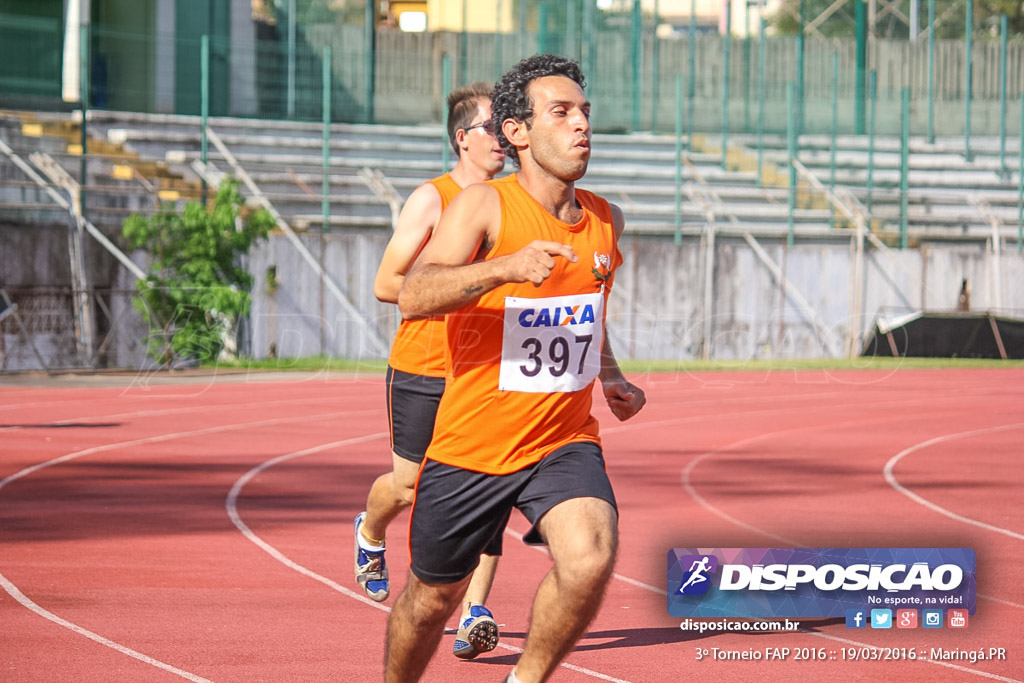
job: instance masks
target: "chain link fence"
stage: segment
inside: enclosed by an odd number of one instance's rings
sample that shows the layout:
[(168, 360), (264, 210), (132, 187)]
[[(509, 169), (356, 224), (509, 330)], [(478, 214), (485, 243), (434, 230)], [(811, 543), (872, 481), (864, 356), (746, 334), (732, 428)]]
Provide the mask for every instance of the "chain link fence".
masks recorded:
[[(676, 75), (683, 78), (687, 131), (743, 133), (786, 132), (786, 84), (795, 82), (803, 133), (830, 133), (833, 92), (841, 97), (839, 133), (864, 134), (870, 71), (875, 73), (879, 101), (893, 105), (896, 116), (879, 116), (879, 134), (895, 134), (902, 89), (911, 90), (911, 135), (993, 135), (1001, 133), (1001, 120), (1015, 121), (1024, 84), (1024, 38), (1013, 30), (1024, 18), (1010, 17), (1004, 29), (998, 16), (979, 13), (967, 41), (965, 0), (933, 0), (935, 20), (929, 24), (929, 0), (883, 0), (859, 4), (876, 8), (864, 40), (858, 34), (854, 1), (788, 0), (763, 18), (757, 2), (746, 3), (742, 21), (732, 22), (733, 36), (649, 11), (649, 3), (516, 0), (466, 3), (465, 27), (475, 26), (474, 14), (499, 9), (494, 30), (402, 32), (386, 14), (374, 31), (366, 31), (365, 2), (297, 2), (294, 26), (281, 9), (241, 22), (246, 29), (202, 26), (165, 33), (159, 24), (148, 34), (96, 22), (87, 30), (91, 107), (126, 111), (198, 114), (203, 104), (201, 30), (209, 30), (209, 115), (320, 121), (323, 103), (323, 54), (331, 47), (330, 82), (332, 116), (335, 121), (413, 124), (441, 121), (445, 63), (452, 86), (476, 80), (493, 81), (518, 59), (546, 50), (579, 59), (589, 80), (597, 131), (673, 130)], [(16, 105), (52, 108), (76, 106), (60, 100), (63, 27), (60, 20), (0, 14), (0, 100)], [(839, 73), (832, 72), (833, 55), (838, 55)], [(758, 113), (758, 99), (765, 100), (763, 119)], [(759, 37), (761, 20), (766, 19), (764, 39)], [(974, 116), (965, 114), (969, 102), (974, 102)]]

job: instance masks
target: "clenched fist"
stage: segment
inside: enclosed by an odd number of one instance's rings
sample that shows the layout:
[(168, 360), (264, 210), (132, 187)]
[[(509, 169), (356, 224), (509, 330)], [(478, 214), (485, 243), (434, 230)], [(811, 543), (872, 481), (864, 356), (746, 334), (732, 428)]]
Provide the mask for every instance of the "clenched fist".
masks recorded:
[(567, 245), (551, 241), (535, 240), (514, 253), (505, 257), (507, 270), (506, 277), (507, 281), (517, 283), (530, 282), (537, 286), (543, 283), (551, 274), (556, 264), (555, 257), (562, 257), (574, 263), (578, 260), (572, 248)]

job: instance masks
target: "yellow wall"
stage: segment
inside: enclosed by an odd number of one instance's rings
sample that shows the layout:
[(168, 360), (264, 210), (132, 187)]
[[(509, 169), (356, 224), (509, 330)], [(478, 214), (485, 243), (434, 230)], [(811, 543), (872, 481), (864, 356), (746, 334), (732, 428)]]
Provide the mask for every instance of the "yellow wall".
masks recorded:
[(493, 33), (500, 29), (503, 33), (515, 31), (512, 9), (513, 0), (492, 0), (488, 2), (477, 0), (427, 0), (428, 31), (461, 31), (463, 27), (462, 7), (467, 7), (466, 25), (467, 31)]
[[(719, 24), (720, 31), (724, 29), (724, 23), (723, 12), (724, 0), (696, 0), (696, 15), (699, 20), (712, 20)], [(678, 19), (684, 17), (688, 20), (690, 15), (691, 5), (691, 0), (658, 0), (658, 11), (661, 16)], [(731, 27), (733, 36), (745, 36), (746, 6), (746, 0), (731, 0)], [(750, 13), (751, 35), (757, 35), (759, 23), (759, 13), (756, 7), (752, 7)], [(765, 12), (769, 14), (775, 11), (781, 3), (781, 0), (767, 0)], [(642, 0), (642, 6), (645, 12), (654, 12), (655, 0)]]
[[(658, 0), (659, 14), (675, 16), (690, 16), (691, 0)], [(696, 0), (696, 16), (701, 17), (716, 17), (720, 15), (721, 11), (722, 0)], [(641, 4), (645, 12), (653, 12), (656, 0), (642, 0)]]
[[(427, 0), (423, 2), (392, 2), (397, 14), (402, 10), (415, 9), (428, 12), (428, 31), (461, 31), (463, 27), (462, 8), (467, 7), (467, 29), (471, 32), (485, 32), (492, 33), (499, 29), (503, 32), (514, 32), (516, 19), (513, 15), (513, 0)], [(723, 10), (724, 0), (696, 0), (696, 15), (700, 20), (718, 22), (724, 29)], [(661, 16), (668, 18), (690, 17), (691, 0), (658, 0), (658, 9)], [(731, 0), (733, 36), (745, 35), (746, 0)], [(655, 0), (640, 0), (644, 12), (654, 12)], [(758, 22), (757, 8), (751, 10), (752, 33), (756, 35)], [(780, 0), (767, 0), (768, 12), (780, 5)], [(421, 5), (416, 9), (410, 5)]]
[(404, 1), (399, 0), (390, 2), (390, 7), (396, 19), (405, 11), (426, 12), (428, 11), (426, 0), (422, 0), (418, 1), (414, 0)]

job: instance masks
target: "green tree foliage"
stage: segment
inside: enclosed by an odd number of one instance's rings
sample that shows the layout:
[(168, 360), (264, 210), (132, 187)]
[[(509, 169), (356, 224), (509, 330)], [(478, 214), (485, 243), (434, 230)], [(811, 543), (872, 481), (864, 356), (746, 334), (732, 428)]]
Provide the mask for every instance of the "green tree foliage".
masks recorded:
[(138, 282), (134, 305), (149, 323), (148, 351), (154, 359), (166, 365), (187, 361), (208, 361), (216, 358), (224, 346), (225, 333), (232, 328), (238, 317), (247, 313), (251, 302), (249, 294), (253, 278), (239, 265), (240, 257), (256, 240), (265, 239), (275, 222), (265, 210), (254, 211), (242, 220), (243, 199), (234, 180), (221, 183), (211, 211), (195, 201), (188, 203), (182, 212), (161, 211), (150, 217), (131, 215), (123, 225), (123, 234), (132, 248), (145, 250), (151, 258), (147, 280)]
[[(981, 38), (986, 35), (999, 36), (1000, 15), (1007, 14), (1010, 34), (1024, 32), (1024, 4), (1018, 0), (975, 0), (973, 21), (975, 30)], [(964, 35), (967, 3), (962, 0), (935, 0), (936, 37), (942, 39), (962, 39)], [(854, 37), (856, 30), (855, 12), (857, 0), (846, 0), (840, 7), (817, 25), (817, 29), (826, 37)], [(882, 2), (877, 3), (880, 15), (874, 33), (882, 39), (909, 39), (909, 27), (900, 15), (906, 16), (910, 9), (910, 1), (904, 0), (897, 5), (899, 12), (883, 12), (886, 6)], [(799, 30), (799, 16), (801, 0), (786, 0), (768, 20), (777, 35), (796, 35)], [(803, 0), (807, 24), (813, 22), (824, 13), (833, 8), (834, 0)], [(928, 0), (918, 0), (918, 28), (921, 32), (928, 27)]]
[(993, 26), (998, 33), (999, 15), (1004, 14), (1008, 16), (1008, 32), (1012, 34), (1019, 34), (1024, 33), (1024, 4), (1018, 0), (990, 0), (982, 3), (986, 8), (985, 24)]

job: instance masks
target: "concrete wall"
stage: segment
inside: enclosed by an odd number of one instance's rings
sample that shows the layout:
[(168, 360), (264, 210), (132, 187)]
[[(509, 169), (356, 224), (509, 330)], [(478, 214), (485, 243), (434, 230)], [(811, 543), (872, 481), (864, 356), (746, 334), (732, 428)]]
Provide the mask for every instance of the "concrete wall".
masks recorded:
[[(995, 309), (1024, 318), (1024, 257), (1010, 244), (997, 261), (984, 244), (927, 243), (917, 250), (866, 250), (864, 262), (864, 279), (860, 310), (852, 310), (853, 254), (848, 240), (801, 242), (787, 248), (783, 240), (758, 241), (763, 257), (744, 238), (719, 236), (715, 241), (711, 307), (705, 311), (705, 245), (701, 239), (687, 239), (677, 246), (670, 237), (626, 235), (620, 246), (626, 261), (617, 273), (608, 312), (610, 338), (618, 358), (646, 360), (691, 360), (705, 356), (704, 338), (711, 340), (707, 355), (718, 360), (843, 357), (851, 347), (859, 352), (877, 316), (920, 309), (955, 310), (963, 279), (970, 282), (972, 311)], [(251, 313), (241, 350), (256, 358), (289, 358), (317, 355), (356, 358), (383, 358), (399, 322), (396, 306), (377, 303), (372, 294), (372, 280), (390, 233), (380, 228), (300, 237), (313, 255), (322, 261), (383, 346), (377, 346), (364, 327), (329, 291), (283, 235), (275, 235), (249, 252), (247, 265), (255, 280)], [(0, 285), (6, 288), (67, 287), (69, 280), (65, 227), (45, 228), (0, 227)], [(106, 298), (112, 316), (99, 311), (101, 334), (113, 329), (108, 346), (108, 365), (126, 367), (145, 366), (145, 324), (130, 304), (131, 277), (94, 244), (88, 244), (94, 288), (115, 291)], [(81, 364), (73, 349), (73, 329), (59, 334), (39, 335), (36, 341), (57, 366)], [(3, 324), (9, 370), (38, 366), (12, 324)], [(267, 271), (276, 268), (277, 282), (269, 287)], [(790, 284), (783, 288), (776, 273), (781, 273)], [(72, 326), (70, 306), (63, 319)]]
[[(704, 245), (697, 239), (675, 245), (670, 237), (626, 236), (620, 245), (626, 262), (617, 274), (609, 309), (609, 333), (620, 358), (689, 360), (702, 356), (705, 335), (711, 337), (710, 357), (724, 359), (842, 357), (851, 345), (859, 351), (879, 312), (926, 308), (955, 310), (963, 278), (971, 282), (973, 310), (998, 309), (1024, 316), (1024, 259), (1014, 248), (1003, 251), (998, 270), (984, 245), (928, 244), (914, 251), (866, 251), (861, 310), (852, 311), (853, 258), (848, 240), (800, 244), (787, 248), (783, 241), (761, 241), (760, 246), (791, 285), (783, 288), (770, 266), (741, 238), (718, 238), (714, 255), (712, 308), (704, 311)], [(317, 277), (282, 236), (252, 251), (250, 269), (258, 283), (253, 294), (251, 354), (258, 358), (268, 357), (272, 343), (279, 357), (322, 354), (364, 358), (372, 348), (355, 320), (320, 286)], [(395, 307), (374, 301), (371, 282), (388, 237), (386, 231), (366, 231), (330, 235), (325, 242), (324, 263), (379, 335), (389, 343), (398, 322)], [(279, 282), (273, 294), (266, 287), (266, 269), (276, 265)], [(320, 236), (304, 237), (312, 253), (319, 255)]]
[(175, 111), (174, 91), (175, 77), (175, 11), (174, 0), (157, 0), (155, 10), (155, 18), (154, 72), (151, 77), (154, 84), (154, 112), (171, 113)]
[(256, 24), (252, 19), (251, 4), (249, 0), (232, 0), (230, 33), (231, 37), (230, 55), (231, 69), (230, 111), (236, 115), (251, 116), (258, 114), (259, 107), (257, 92)]
[[(89, 366), (91, 362), (78, 347), (75, 336), (67, 226), (59, 224), (26, 226), (0, 222), (0, 288), (7, 290), (20, 309), (20, 317), (28, 329), (32, 341), (27, 341), (14, 318), (9, 317), (0, 324), (0, 370), (41, 369), (36, 353), (42, 356), (44, 364), (52, 369)], [(132, 306), (134, 279), (97, 243), (87, 238), (84, 242), (84, 251), (91, 284), (94, 291), (93, 302), (97, 333), (96, 343), (98, 367), (141, 367), (145, 365), (145, 323)]]
[[(255, 280), (251, 313), (251, 353), (255, 358), (325, 355), (345, 357), (383, 357), (357, 320), (327, 289), (295, 248), (282, 236), (272, 236), (270, 240), (251, 250), (248, 267)], [(301, 240), (319, 261), (322, 247), (325, 267), (384, 345), (389, 345), (398, 324), (396, 307), (381, 304), (373, 297), (372, 286), (377, 266), (390, 235), (380, 229), (329, 235), (325, 240), (318, 234), (304, 234)], [(272, 267), (277, 271), (277, 282), (273, 289), (268, 286), (267, 270)]]

